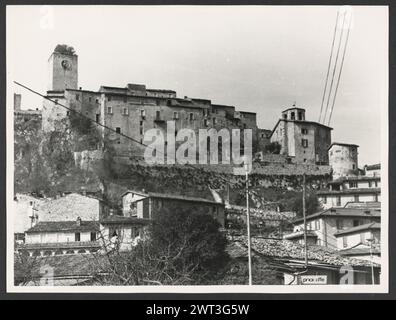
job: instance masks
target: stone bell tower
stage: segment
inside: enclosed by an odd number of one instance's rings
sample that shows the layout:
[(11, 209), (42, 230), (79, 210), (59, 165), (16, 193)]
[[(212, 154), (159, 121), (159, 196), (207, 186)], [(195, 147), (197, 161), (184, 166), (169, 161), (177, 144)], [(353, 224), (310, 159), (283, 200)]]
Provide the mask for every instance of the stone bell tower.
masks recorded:
[(54, 51), (49, 58), (48, 63), (49, 70), (49, 74), (48, 91), (62, 91), (66, 89), (78, 89), (78, 57), (75, 53), (73, 48), (66, 45), (57, 45)]

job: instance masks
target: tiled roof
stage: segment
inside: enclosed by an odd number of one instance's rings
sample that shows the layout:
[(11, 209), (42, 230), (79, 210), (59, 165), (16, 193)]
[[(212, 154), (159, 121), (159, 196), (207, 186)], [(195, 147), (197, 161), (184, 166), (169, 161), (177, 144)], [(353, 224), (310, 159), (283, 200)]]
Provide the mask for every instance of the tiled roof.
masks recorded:
[[(123, 196), (129, 193), (133, 193), (146, 197), (156, 198), (171, 199), (187, 201), (196, 202), (211, 203), (209, 204), (224, 205), (221, 203), (217, 202), (213, 200), (210, 200), (203, 198), (195, 197), (180, 195), (170, 194), (155, 192), (144, 192), (131, 190), (127, 190), (122, 196)], [(213, 194), (211, 194), (212, 198), (213, 199)]]
[(347, 202), (344, 207), (347, 208), (364, 208), (368, 209), (373, 208), (381, 208), (381, 202), (370, 201), (368, 202)]
[(334, 142), (329, 146), (328, 150), (329, 149), (334, 145), (338, 145), (345, 146), (350, 147), (348, 146), (359, 147), (358, 145), (354, 144), (342, 143)]
[(342, 250), (339, 251), (340, 255), (345, 256), (350, 256), (369, 255), (370, 255), (371, 252), (374, 255), (380, 255), (381, 253), (380, 249), (378, 248), (373, 248), (370, 252), (370, 248), (368, 247), (364, 247), (359, 248), (354, 248)]
[[(382, 212), (378, 209), (355, 208), (331, 208), (320, 212), (309, 215), (305, 218), (308, 220), (313, 219), (321, 216), (350, 217), (376, 217), (380, 218)], [(300, 218), (293, 221), (295, 223), (302, 222), (304, 218)]]
[(381, 229), (381, 224), (376, 222), (371, 222), (373, 223), (370, 223), (354, 227), (339, 231), (334, 234), (334, 236), (339, 236), (347, 234), (350, 234), (362, 231), (369, 230), (377, 229)]
[[(252, 249), (257, 254), (283, 260), (304, 260), (305, 256), (304, 246), (296, 242), (288, 240), (278, 240), (259, 238), (252, 238)], [(371, 266), (371, 262), (342, 256), (337, 251), (321, 246), (308, 246), (308, 259), (311, 264), (321, 263), (339, 267), (348, 265), (349, 266)], [(246, 237), (235, 237), (234, 239), (230, 239), (235, 245), (240, 246), (240, 251), (246, 250), (245, 256), (247, 253), (247, 241)], [(380, 265), (374, 265), (378, 267)]]
[(380, 164), (366, 165), (365, 168), (367, 170), (377, 170), (381, 169), (381, 164), (379, 163)]
[(99, 230), (99, 223), (95, 221), (82, 221), (79, 226), (76, 221), (48, 221), (44, 222), (40, 222), (25, 232), (28, 233), (55, 232), (91, 232)]
[[(279, 212), (275, 210), (266, 210), (254, 208), (250, 208), (249, 211), (251, 215), (251, 216), (256, 217), (262, 218), (267, 220), (282, 221), (289, 221), (293, 220), (296, 216), (296, 212)], [(246, 213), (246, 207), (242, 206), (232, 205), (227, 205), (226, 208), (226, 213), (228, 214), (232, 214), (245, 215)]]

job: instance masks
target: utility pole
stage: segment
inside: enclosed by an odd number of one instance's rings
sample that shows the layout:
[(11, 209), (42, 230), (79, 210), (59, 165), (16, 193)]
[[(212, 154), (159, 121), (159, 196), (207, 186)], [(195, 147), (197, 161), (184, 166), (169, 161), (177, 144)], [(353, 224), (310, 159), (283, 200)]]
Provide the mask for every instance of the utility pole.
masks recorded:
[(249, 173), (249, 169), (248, 165), (245, 165), (246, 177), (246, 202), (247, 216), (246, 223), (247, 227), (248, 247), (248, 260), (249, 280), (249, 284), (251, 287), (252, 283), (252, 265), (251, 248), (251, 244), (250, 223), (250, 217), (249, 196), (249, 179), (248, 175)]
[(304, 240), (305, 258), (305, 264), (306, 270), (308, 267), (308, 260), (307, 241), (307, 231), (306, 212), (306, 181), (305, 172), (303, 175), (303, 189), (302, 202), (302, 206), (304, 225)]
[(375, 281), (374, 277), (374, 273), (373, 256), (373, 243), (374, 239), (369, 239), (367, 240), (370, 244), (370, 251), (371, 267), (371, 271), (372, 285), (374, 285), (375, 284), (374, 279)]

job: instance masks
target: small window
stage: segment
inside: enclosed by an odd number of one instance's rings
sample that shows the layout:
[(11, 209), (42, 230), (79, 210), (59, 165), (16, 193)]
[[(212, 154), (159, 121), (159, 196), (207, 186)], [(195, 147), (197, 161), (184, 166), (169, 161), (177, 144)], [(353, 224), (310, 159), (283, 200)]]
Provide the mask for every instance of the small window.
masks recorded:
[(140, 114), (141, 118), (143, 118), (144, 119), (146, 115), (146, 112), (143, 108), (141, 111), (140, 109)]
[(173, 112), (173, 119), (177, 120), (178, 118), (179, 120), (179, 113), (177, 112)]
[(122, 112), (123, 115), (128, 115), (129, 113), (129, 109), (127, 107), (123, 107)]
[(302, 134), (308, 134), (308, 130), (306, 128), (302, 128), (301, 131)]
[(204, 119), (204, 126), (206, 126), (207, 127), (209, 123), (210, 122), (206, 119)]
[(111, 106), (108, 106), (107, 108), (107, 112), (108, 114), (112, 114), (113, 112), (113, 110)]
[(357, 182), (350, 182), (349, 185), (350, 188), (357, 188)]
[(91, 102), (92, 98), (90, 96), (88, 100), (90, 101), (88, 102)]
[(346, 248), (348, 247), (348, 241), (346, 236), (344, 236), (343, 239), (343, 247)]
[(322, 199), (324, 200), (322, 200), (323, 204), (327, 204), (327, 196), (323, 196), (323, 198)]
[(75, 241), (78, 242), (80, 241), (80, 233), (75, 233)]
[(368, 187), (371, 188), (372, 186), (372, 182), (370, 180), (368, 183)]
[(108, 101), (111, 101), (111, 96), (108, 96)]
[(161, 117), (161, 112), (157, 110), (156, 113), (156, 119), (160, 119)]
[(76, 94), (76, 100), (79, 101), (79, 94)]
[(98, 104), (99, 103), (99, 99), (96, 99), (96, 103)]
[(194, 115), (195, 114), (191, 113), (189, 115), (189, 120), (192, 121), (194, 120)]
[(341, 206), (341, 197), (339, 196), (337, 196), (336, 200), (336, 204), (337, 206)]
[(306, 139), (302, 139), (302, 141), (301, 142), (303, 147), (306, 148), (308, 147), (308, 140)]
[(359, 195), (354, 195), (354, 202), (359, 202)]
[(96, 241), (96, 232), (91, 232), (90, 236), (90, 240), (92, 241)]
[(295, 112), (291, 112), (291, 120), (295, 120)]
[(121, 134), (121, 128), (120, 127), (116, 127), (116, 132), (117, 134)]
[(353, 227), (356, 227), (360, 225), (360, 221), (358, 220), (353, 220)]
[(68, 111), (66, 113), (68, 117), (70, 115), (70, 111)]
[(213, 118), (213, 125), (216, 125), (217, 123), (217, 119), (215, 118)]
[(98, 124), (100, 120), (100, 114), (96, 114), (95, 122), (96, 121)]
[(337, 230), (343, 230), (344, 225), (343, 224), (343, 220), (338, 219), (336, 222), (336, 226)]

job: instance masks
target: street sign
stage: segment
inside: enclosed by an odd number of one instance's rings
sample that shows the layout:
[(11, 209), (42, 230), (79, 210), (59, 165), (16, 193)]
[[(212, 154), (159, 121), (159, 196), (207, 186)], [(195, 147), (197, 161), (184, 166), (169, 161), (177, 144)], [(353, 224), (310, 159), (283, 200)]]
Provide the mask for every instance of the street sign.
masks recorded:
[(327, 275), (304, 275), (306, 276), (301, 276), (301, 284), (304, 285), (322, 285), (327, 284)]

